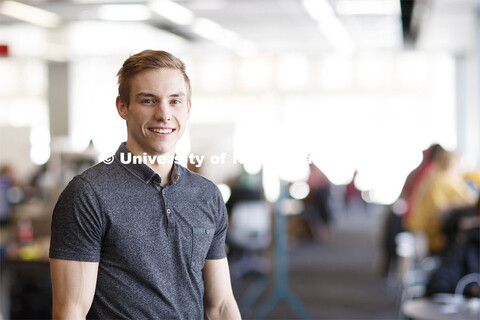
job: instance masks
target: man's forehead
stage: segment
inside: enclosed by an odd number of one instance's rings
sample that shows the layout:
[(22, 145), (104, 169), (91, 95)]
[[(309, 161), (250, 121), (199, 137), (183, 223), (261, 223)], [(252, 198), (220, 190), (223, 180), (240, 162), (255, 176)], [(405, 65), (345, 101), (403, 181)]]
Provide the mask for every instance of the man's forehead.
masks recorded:
[(133, 79), (144, 78), (150, 78), (163, 77), (171, 79), (179, 79), (184, 80), (183, 74), (180, 70), (169, 68), (154, 68), (152, 69), (148, 69), (140, 72), (136, 74), (133, 78)]
[(161, 68), (159, 69), (151, 69), (143, 71), (135, 75), (132, 79), (132, 89), (137, 92), (144, 91), (142, 88), (147, 88), (150, 90), (155, 90), (160, 88), (174, 90), (176, 93), (181, 92), (187, 92), (186, 83), (182, 73), (178, 70), (174, 69)]
[[(138, 97), (156, 97), (157, 95), (153, 92), (146, 91), (142, 91), (135, 94)], [(185, 92), (181, 91), (177, 92), (173, 92), (169, 94), (168, 95), (172, 97), (185, 97), (187, 96)]]

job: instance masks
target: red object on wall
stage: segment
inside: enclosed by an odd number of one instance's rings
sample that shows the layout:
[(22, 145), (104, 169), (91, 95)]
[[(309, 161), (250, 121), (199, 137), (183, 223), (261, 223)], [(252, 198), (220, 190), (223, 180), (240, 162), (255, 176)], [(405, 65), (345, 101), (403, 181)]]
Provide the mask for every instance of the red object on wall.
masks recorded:
[(0, 45), (0, 57), (8, 57), (8, 46), (6, 45)]

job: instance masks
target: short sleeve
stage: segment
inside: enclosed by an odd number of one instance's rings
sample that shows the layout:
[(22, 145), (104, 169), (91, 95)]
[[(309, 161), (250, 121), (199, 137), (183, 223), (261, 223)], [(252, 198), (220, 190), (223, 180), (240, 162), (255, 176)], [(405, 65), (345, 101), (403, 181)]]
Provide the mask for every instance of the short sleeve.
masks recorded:
[(215, 234), (208, 253), (207, 254), (206, 259), (214, 260), (215, 259), (221, 259), (226, 257), (225, 244), (226, 234), (228, 227), (228, 220), (227, 213), (224, 201), (222, 196), (218, 188), (216, 186), (216, 194), (215, 196), (217, 204), (217, 210), (216, 214), (217, 216)]
[(103, 227), (101, 216), (101, 212), (97, 197), (92, 187), (88, 181), (78, 176), (71, 181), (60, 196), (55, 206), (52, 218), (50, 250), (49, 254), (50, 258), (69, 260), (92, 262), (99, 262), (102, 241)]

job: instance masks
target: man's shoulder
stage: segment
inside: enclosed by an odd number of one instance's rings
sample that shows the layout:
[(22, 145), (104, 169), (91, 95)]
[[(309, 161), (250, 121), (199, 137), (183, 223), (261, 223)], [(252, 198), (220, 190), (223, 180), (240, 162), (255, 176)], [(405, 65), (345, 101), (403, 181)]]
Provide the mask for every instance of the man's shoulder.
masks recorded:
[(118, 171), (118, 165), (112, 163), (108, 164), (104, 162), (101, 162), (87, 169), (77, 176), (80, 178), (89, 181), (96, 181), (109, 180), (113, 178)]
[(122, 173), (116, 165), (100, 162), (77, 175), (71, 180), (61, 193), (60, 198), (69, 201), (76, 201), (79, 199), (84, 199), (92, 197), (96, 198), (99, 196), (104, 196), (108, 194), (112, 194), (112, 186), (120, 184), (115, 183)]
[(70, 181), (68, 187), (73, 189), (78, 190), (78, 188), (83, 189), (92, 187), (96, 185), (100, 185), (107, 184), (111, 183), (114, 179), (118, 178), (119, 173), (118, 166), (114, 164), (107, 164), (103, 162), (100, 162), (77, 175)]
[(188, 179), (190, 181), (194, 182), (208, 186), (215, 186), (215, 183), (207, 178), (197, 173), (196, 173), (181, 165), (178, 165), (178, 173), (184, 175), (184, 178)]
[(216, 184), (212, 181), (207, 178), (184, 167), (180, 165), (178, 165), (178, 170), (179, 174), (183, 175), (184, 180), (189, 186), (201, 189), (205, 192), (217, 192), (218, 188)]

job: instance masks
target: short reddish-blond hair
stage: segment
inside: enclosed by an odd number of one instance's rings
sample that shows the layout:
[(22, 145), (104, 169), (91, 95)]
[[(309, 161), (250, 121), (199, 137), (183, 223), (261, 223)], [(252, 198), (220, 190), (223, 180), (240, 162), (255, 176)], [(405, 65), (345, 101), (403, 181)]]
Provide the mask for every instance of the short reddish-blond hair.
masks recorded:
[(123, 103), (128, 107), (130, 102), (131, 79), (140, 72), (152, 69), (167, 68), (181, 71), (185, 80), (187, 91), (187, 99), (190, 100), (191, 94), (191, 89), (190, 80), (186, 72), (185, 64), (179, 59), (173, 55), (165, 51), (149, 50), (145, 50), (141, 52), (131, 56), (124, 62), (117, 74), (118, 78), (118, 93)]

